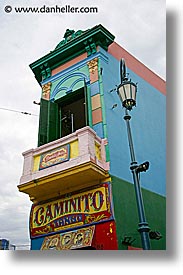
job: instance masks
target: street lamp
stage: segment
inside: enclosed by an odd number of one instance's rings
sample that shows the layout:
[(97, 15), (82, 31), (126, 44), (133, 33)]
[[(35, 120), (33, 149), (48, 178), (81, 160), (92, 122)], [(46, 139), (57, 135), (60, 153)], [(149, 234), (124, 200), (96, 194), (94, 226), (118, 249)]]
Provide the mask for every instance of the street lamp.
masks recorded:
[(117, 88), (117, 92), (121, 101), (122, 105), (125, 109), (125, 114), (124, 119), (126, 122), (128, 139), (131, 159), (130, 169), (132, 173), (133, 177), (135, 192), (139, 219), (138, 230), (141, 236), (142, 246), (144, 250), (150, 250), (150, 246), (149, 233), (150, 229), (146, 220), (144, 206), (139, 177), (141, 172), (146, 172), (149, 167), (149, 162), (147, 161), (139, 165), (136, 160), (135, 155), (130, 124), (131, 117), (127, 111), (131, 111), (134, 106), (136, 106), (136, 101), (137, 85), (128, 79), (126, 72), (126, 66), (123, 58), (120, 63), (120, 71), (121, 83)]

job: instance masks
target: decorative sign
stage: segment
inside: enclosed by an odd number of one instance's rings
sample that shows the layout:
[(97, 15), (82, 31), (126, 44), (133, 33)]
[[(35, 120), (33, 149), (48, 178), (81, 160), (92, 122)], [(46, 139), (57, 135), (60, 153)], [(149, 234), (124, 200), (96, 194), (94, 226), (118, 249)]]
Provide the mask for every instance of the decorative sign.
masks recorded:
[(110, 198), (110, 184), (106, 183), (101, 186), (97, 188), (81, 193), (68, 197), (61, 198), (58, 200), (49, 202), (41, 205), (39, 204), (32, 206), (30, 218), (30, 232), (31, 238), (33, 238), (69, 229), (80, 227), (84, 225), (96, 224), (96, 223), (108, 220), (112, 218), (112, 214)]
[(94, 233), (95, 226), (91, 226), (83, 228), (73, 231), (72, 231), (65, 233), (57, 234), (50, 236), (45, 237), (43, 243), (41, 247), (41, 250), (60, 250), (77, 249), (79, 248), (91, 246)]
[(68, 143), (67, 145), (60, 147), (57, 148), (53, 150), (47, 152), (41, 155), (40, 161), (39, 170), (55, 165), (66, 161), (69, 160), (70, 156), (70, 146)]

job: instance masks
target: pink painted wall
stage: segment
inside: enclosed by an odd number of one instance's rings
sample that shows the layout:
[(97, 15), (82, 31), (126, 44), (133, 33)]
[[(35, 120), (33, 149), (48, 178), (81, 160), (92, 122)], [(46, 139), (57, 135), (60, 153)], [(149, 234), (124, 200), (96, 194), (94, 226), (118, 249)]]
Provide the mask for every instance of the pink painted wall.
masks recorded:
[(82, 54), (71, 60), (64, 64), (60, 66), (55, 69), (52, 70), (52, 76), (68, 68), (84, 59), (87, 58), (87, 53), (83, 53), (85, 54)]
[(109, 53), (116, 58), (116, 59), (121, 60), (121, 58), (124, 58), (127, 64), (127, 67), (150, 84), (155, 88), (165, 95), (166, 95), (166, 82), (161, 78), (153, 72), (142, 63), (129, 53), (123, 48), (115, 42), (114, 42), (109, 46), (108, 51)]

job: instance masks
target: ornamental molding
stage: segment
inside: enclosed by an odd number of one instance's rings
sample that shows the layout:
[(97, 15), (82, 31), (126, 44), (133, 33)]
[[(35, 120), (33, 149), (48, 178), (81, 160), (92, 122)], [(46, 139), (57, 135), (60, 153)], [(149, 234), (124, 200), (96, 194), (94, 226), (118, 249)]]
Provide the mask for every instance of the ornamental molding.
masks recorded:
[(45, 99), (49, 99), (50, 95), (51, 87), (52, 83), (50, 82), (47, 83), (42, 86), (42, 98)]
[(87, 62), (87, 64), (89, 68), (89, 72), (92, 74), (96, 73), (94, 72), (98, 70), (98, 58), (97, 57), (91, 60), (92, 61)]

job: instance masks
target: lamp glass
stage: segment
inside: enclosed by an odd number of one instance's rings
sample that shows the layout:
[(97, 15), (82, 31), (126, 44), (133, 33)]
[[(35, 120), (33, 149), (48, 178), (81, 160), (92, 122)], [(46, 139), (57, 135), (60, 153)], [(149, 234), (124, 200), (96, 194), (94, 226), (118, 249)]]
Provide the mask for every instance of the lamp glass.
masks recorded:
[(131, 90), (131, 99), (133, 99), (136, 103), (136, 98), (137, 86), (133, 83), (130, 84)]
[(126, 99), (131, 99), (132, 98), (131, 89), (131, 84), (129, 83), (127, 83), (123, 85), (124, 91), (125, 89)]
[(119, 86), (118, 90), (118, 94), (122, 103), (124, 101), (127, 99), (126, 96), (125, 90), (123, 85), (122, 85), (120, 86)]
[(125, 82), (123, 82), (118, 88), (118, 94), (122, 103), (123, 107), (124, 107), (130, 110), (132, 109), (132, 107), (136, 105), (136, 97), (137, 87), (133, 82), (129, 81)]

